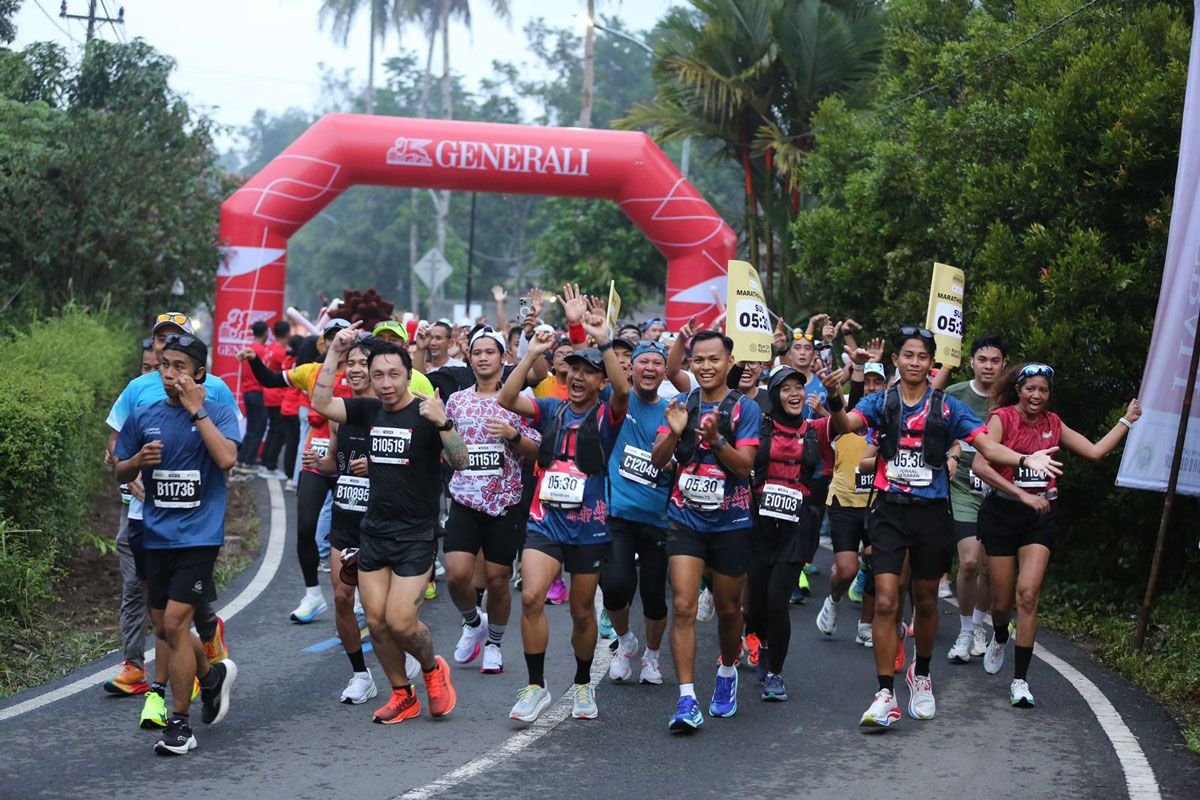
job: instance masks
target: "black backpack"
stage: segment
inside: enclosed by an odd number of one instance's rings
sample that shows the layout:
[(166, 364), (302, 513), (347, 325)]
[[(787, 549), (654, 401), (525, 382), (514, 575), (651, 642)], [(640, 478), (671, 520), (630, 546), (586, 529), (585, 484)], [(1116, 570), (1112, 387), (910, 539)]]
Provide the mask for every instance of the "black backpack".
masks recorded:
[[(675, 460), (681, 467), (691, 464), (695, 458), (698, 448), (698, 433), (700, 421), (700, 398), (701, 390), (697, 388), (689, 393), (686, 404), (688, 415), (688, 422), (675, 449)], [(735, 437), (732, 419), (733, 412), (743, 395), (732, 389), (717, 407), (717, 423), (720, 434), (733, 446)]]
[(772, 442), (775, 430), (775, 422), (769, 414), (763, 418), (760, 430), (760, 442), (756, 455), (753, 470), (752, 484), (757, 492), (767, 479), (770, 463), (789, 464), (799, 464), (801, 468), (801, 481), (806, 485), (810, 485), (811, 478), (820, 462), (819, 442), (815, 426), (810, 421), (805, 432), (802, 454), (799, 461), (788, 459), (771, 459)]
[[(944, 393), (940, 390), (934, 390), (929, 401), (929, 409), (921, 436), (923, 456), (926, 465), (935, 470), (943, 468), (949, 444), (949, 428), (945, 415)], [(898, 385), (886, 390), (883, 407), (883, 423), (878, 432), (879, 440), (879, 456), (888, 461), (892, 461), (896, 455), (902, 433), (912, 433), (907, 430), (901, 431), (903, 411)]]
[[(599, 413), (602, 405), (596, 404), (587, 414), (575, 432), (575, 455), (573, 460), (580, 471), (587, 475), (598, 475), (605, 474), (607, 469), (599, 434)], [(566, 446), (570, 431), (562, 439), (563, 448), (559, 449), (559, 435), (562, 430), (563, 422), (569, 402), (562, 402), (555, 413), (550, 425), (544, 433), (539, 449), (537, 462), (542, 469), (546, 469), (557, 459), (568, 459)]]

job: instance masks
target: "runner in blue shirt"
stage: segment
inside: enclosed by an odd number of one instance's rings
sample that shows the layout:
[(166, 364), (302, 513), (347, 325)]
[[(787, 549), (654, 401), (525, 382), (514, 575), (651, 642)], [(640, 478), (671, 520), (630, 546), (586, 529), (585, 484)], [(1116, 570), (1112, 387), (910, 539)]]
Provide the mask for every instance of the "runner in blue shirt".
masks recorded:
[(160, 361), (161, 381), (168, 399), (136, 408), (121, 429), (115, 451), (117, 480), (125, 483), (140, 474), (145, 488), (144, 539), (148, 600), (156, 636), (167, 645), (174, 711), (155, 749), (158, 753), (182, 755), (197, 747), (188, 718), (194, 680), (199, 680), (202, 697), (202, 720), (207, 724), (219, 723), (228, 712), (230, 690), (238, 673), (235, 663), (227, 659), (210, 665), (204, 655), (200, 639), (189, 632), (197, 605), (215, 600), (214, 565), (224, 538), (225, 474), (236, 462), (240, 434), (236, 417), (230, 407), (206, 399), (203, 384), (208, 348), (192, 334), (167, 335)]
[[(520, 394), (533, 363), (554, 346), (554, 334), (537, 333), (527, 352), (505, 382), (497, 399), (502, 407), (528, 418), (542, 435), (536, 485), (521, 565), (522, 587), (522, 636), (530, 683), (520, 691), (509, 717), (532, 724), (553, 699), (545, 684), (544, 665), (549, 629), (544, 614), (545, 595), (560, 568), (571, 574), (569, 596), (575, 665), (573, 718), (590, 719), (599, 715), (590, 673), (598, 633), (593, 603), (602, 564), (608, 557), (611, 545), (607, 527), (606, 466), (628, 408), (629, 384), (611, 343), (607, 322), (601, 309), (584, 312), (588, 304), (576, 287), (565, 286), (563, 296), (569, 319), (582, 318), (583, 329), (596, 341), (598, 347), (577, 350), (568, 355), (567, 401), (545, 398), (535, 401)], [(606, 378), (612, 385), (611, 401), (602, 404), (597, 398)]]
[[(1060, 473), (1060, 464), (1051, 458), (1054, 448), (1023, 456), (979, 434), (988, 431), (982, 420), (961, 401), (933, 390), (928, 379), (934, 356), (934, 335), (924, 328), (904, 326), (894, 338), (893, 364), (898, 368), (900, 381), (890, 389), (864, 397), (850, 414), (846, 412), (840, 392), (832, 391), (840, 379), (840, 371), (824, 371), (835, 429), (840, 433), (855, 433), (869, 426), (877, 432), (879, 445), (874, 486), (881, 498), (870, 514), (871, 557), (876, 587), (876, 607), (873, 628), (874, 648), (879, 688), (872, 704), (860, 721), (862, 727), (887, 727), (901, 718), (893, 692), (900, 578), (906, 556), (910, 563), (917, 639), (916, 658), (905, 676), (910, 690), (909, 714), (915, 719), (932, 719), (936, 710), (929, 670), (938, 623), (937, 592), (939, 577), (949, 569), (953, 530), (948, 504), (949, 487), (945, 455), (956, 439), (972, 444), (992, 463), (1011, 466), (1019, 464), (1041, 472)], [(931, 408), (935, 397), (941, 398), (940, 409)]]
[(702, 331), (692, 338), (692, 372), (700, 387), (671, 401), (665, 413), (667, 426), (661, 427), (652, 452), (653, 466), (664, 470), (673, 458), (677, 463), (676, 480), (668, 509), (670, 523), (666, 550), (672, 587), (674, 612), (671, 627), (672, 652), (681, 692), (675, 713), (668, 723), (672, 732), (691, 732), (703, 723), (693, 684), (696, 645), (695, 626), (701, 577), (706, 567), (712, 570), (712, 590), (717, 610), (721, 657), (709, 714), (730, 717), (737, 711), (737, 666), (743, 626), (740, 599), (749, 559), (749, 529), (751, 525), (750, 475), (759, 442), (761, 411), (757, 403), (728, 388), (727, 379), (733, 365), (732, 340), (714, 331)]
[(665, 546), (668, 526), (667, 507), (672, 481), (668, 471), (655, 468), (650, 457), (659, 429), (665, 426), (666, 401), (657, 394), (666, 374), (667, 350), (659, 343), (644, 339), (633, 350), (632, 367), (633, 388), (629, 400), (629, 408), (609, 460), (609, 529), (612, 539), (612, 554), (602, 568), (600, 580), (604, 605), (617, 638), (617, 650), (610, 665), (609, 678), (620, 683), (632, 677), (632, 661), (640, 643), (630, 630), (629, 612), (635, 589), (640, 588), (647, 646), (641, 660), (640, 683), (661, 685), (662, 677), (658, 661), (661, 642), (666, 629), (667, 608), (665, 597), (667, 562)]

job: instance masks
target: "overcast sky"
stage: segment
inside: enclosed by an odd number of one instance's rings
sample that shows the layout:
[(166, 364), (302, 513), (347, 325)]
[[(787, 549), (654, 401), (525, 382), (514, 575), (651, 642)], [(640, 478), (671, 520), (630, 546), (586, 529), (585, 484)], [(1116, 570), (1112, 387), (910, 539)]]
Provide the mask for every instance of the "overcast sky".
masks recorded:
[[(369, 24), (362, 13), (344, 48), (318, 25), (319, 0), (101, 0), (114, 17), (120, 4), (125, 6), (125, 25), (119, 31), (106, 24), (97, 30), (106, 39), (141, 37), (179, 63), (172, 84), (195, 104), (206, 107), (217, 121), (234, 127), (246, 124), (257, 107), (277, 112), (290, 106), (313, 108), (319, 93), (320, 62), (340, 71), (350, 67), (365, 84)], [(582, 0), (509, 0), (514, 13), (510, 24), (494, 18), (488, 0), (474, 0), (472, 33), (459, 24), (451, 30), (453, 69), (464, 74), (471, 85), (490, 73), (492, 60), (519, 60), (526, 49), (522, 29), (529, 18), (542, 17), (554, 26), (573, 26), (576, 13), (586, 5)], [(52, 40), (74, 48), (85, 40), (86, 22), (59, 19), (59, 0), (26, 0), (16, 18), (18, 48), (35, 41)], [(608, 0), (598, 3), (600, 15), (619, 16), (629, 29), (646, 30), (679, 0), (628, 0), (622, 4)], [(403, 46), (420, 51), (424, 45), (422, 34), (414, 29), (403, 36)], [(68, 0), (68, 13), (86, 14), (89, 0)], [(395, 52), (398, 39), (390, 36), (382, 52), (376, 52), (380, 62)]]

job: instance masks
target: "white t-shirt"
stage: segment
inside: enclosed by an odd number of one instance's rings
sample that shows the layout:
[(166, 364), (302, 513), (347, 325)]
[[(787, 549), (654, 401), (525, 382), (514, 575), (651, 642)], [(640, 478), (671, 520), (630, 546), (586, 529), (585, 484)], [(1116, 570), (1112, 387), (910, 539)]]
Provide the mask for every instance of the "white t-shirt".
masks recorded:
[[(658, 396), (669, 401), (676, 398), (681, 393), (669, 379), (664, 379), (658, 390)], [(700, 387), (698, 381), (690, 371), (684, 371), (683, 373), (688, 378), (689, 384), (689, 388), (688, 392), (682, 392), (685, 394)]]

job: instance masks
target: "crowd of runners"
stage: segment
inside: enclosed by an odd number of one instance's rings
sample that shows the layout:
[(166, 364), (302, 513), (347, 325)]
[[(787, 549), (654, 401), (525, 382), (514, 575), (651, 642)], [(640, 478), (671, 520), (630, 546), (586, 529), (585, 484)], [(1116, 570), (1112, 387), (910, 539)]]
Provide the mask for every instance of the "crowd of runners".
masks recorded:
[[(1005, 342), (987, 334), (970, 343), (969, 380), (948, 386), (950, 369), (937, 369), (931, 331), (913, 325), (861, 342), (861, 325), (820, 314), (792, 330), (779, 324), (771, 362), (735, 362), (720, 321), (671, 333), (662, 319), (611, 328), (604, 304), (569, 285), (554, 299), (534, 289), (511, 320), (497, 288), (497, 325), (383, 321), (371, 327), (323, 316), (316, 335), (292, 335), (290, 322), (254, 323), (254, 341), (240, 353), (242, 408), (226, 384), (207, 371), (208, 351), (184, 313), (161, 313), (142, 345), (142, 368), (112, 406), (108, 460), (126, 498), (118, 542), (124, 580), (121, 614), (124, 668), (104, 685), (111, 694), (145, 695), (139, 725), (161, 731), (156, 752), (182, 755), (197, 746), (189, 710), (198, 694), (205, 725), (224, 720), (238, 673), (215, 612), (214, 566), (224, 539), (227, 480), (279, 479), (295, 494), (296, 548), (305, 589), (290, 623), (309, 624), (329, 611), (321, 574), (328, 573), (336, 628), (351, 671), (339, 700), (358, 705), (383, 697), (371, 720), (392, 725), (421, 715), (420, 681), (433, 718), (454, 712), (454, 671), (434, 646), (454, 643), (453, 663), (479, 664), (480, 680), (504, 670), (501, 648), (518, 586), (520, 633), (528, 679), (507, 714), (530, 724), (552, 704), (544, 660), (551, 643), (544, 605), (567, 602), (571, 620), (573, 718), (590, 720), (600, 714), (591, 664), (599, 636), (611, 640), (610, 680), (662, 684), (660, 648), (668, 634), (679, 699), (663, 713), (670, 732), (694, 732), (705, 720), (695, 687), (697, 624), (716, 619), (719, 637), (715, 682), (707, 714), (727, 718), (739, 709), (739, 666), (751, 671), (762, 701), (786, 701), (785, 665), (792, 637), (790, 605), (806, 601), (815, 549), (826, 536), (835, 560), (813, 636), (836, 636), (847, 597), (858, 609), (853, 639), (873, 652), (877, 686), (859, 725), (886, 728), (901, 719), (894, 676), (904, 674), (909, 716), (928, 720), (937, 713), (931, 673), (940, 594), (956, 557), (961, 629), (945, 659), (1000, 673), (1013, 637), (1012, 706), (1035, 705), (1027, 677), (1036, 633), (1040, 586), (1054, 546), (1059, 448), (1096, 460), (1113, 449), (1141, 414), (1136, 399), (1114, 428), (1094, 443), (1051, 412), (1055, 370), (1042, 363), (1010, 364)], [(442, 577), (462, 620), (461, 631), (430, 631), (419, 613)], [(360, 624), (364, 617), (381, 677), (366, 664)], [(152, 672), (142, 663), (148, 620), (156, 636)], [(550, 301), (562, 308), (562, 328), (541, 321)], [(629, 612), (636, 592), (641, 600), (640, 640)]]

